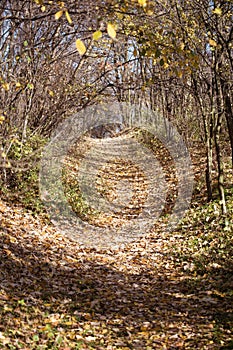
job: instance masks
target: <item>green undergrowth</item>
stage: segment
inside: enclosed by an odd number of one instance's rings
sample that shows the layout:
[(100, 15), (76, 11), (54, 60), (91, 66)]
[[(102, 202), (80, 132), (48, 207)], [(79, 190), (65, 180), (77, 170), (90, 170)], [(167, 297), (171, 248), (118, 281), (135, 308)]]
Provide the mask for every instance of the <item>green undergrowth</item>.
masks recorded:
[(0, 180), (0, 189), (1, 198), (5, 199), (8, 202), (23, 206), (26, 209), (38, 214), (44, 212), (43, 204), (40, 198), (39, 189), (39, 171), (41, 155), (44, 147), (47, 141), (47, 139), (37, 135), (30, 135), (24, 143), (19, 141), (13, 142), (7, 155), (7, 158), (9, 166), (1, 173)]
[(184, 219), (180, 222), (178, 231), (183, 237), (185, 246), (190, 247), (192, 253), (196, 252), (198, 254), (202, 251), (216, 258), (216, 255), (233, 257), (233, 251), (233, 199), (232, 188), (226, 191), (228, 213), (224, 217), (221, 212), (221, 207), (219, 199), (214, 200), (204, 205), (194, 207), (189, 209)]
[(170, 254), (174, 257), (175, 265), (187, 274), (184, 284), (184, 288), (195, 291), (200, 290), (208, 295), (208, 297), (213, 304), (218, 301), (222, 301), (222, 312), (218, 312), (214, 313), (213, 318), (215, 325), (214, 339), (215, 339), (216, 348), (221, 349), (233, 349), (232, 339), (225, 345), (221, 347), (218, 341), (221, 337), (221, 333), (224, 328), (230, 334), (233, 329), (233, 312), (232, 308), (233, 294), (233, 203), (232, 188), (226, 191), (228, 210), (227, 221), (229, 225), (225, 226), (226, 219), (221, 216), (221, 206), (218, 199), (204, 205), (198, 206), (189, 210), (177, 229), (173, 234), (175, 238), (171, 247)]

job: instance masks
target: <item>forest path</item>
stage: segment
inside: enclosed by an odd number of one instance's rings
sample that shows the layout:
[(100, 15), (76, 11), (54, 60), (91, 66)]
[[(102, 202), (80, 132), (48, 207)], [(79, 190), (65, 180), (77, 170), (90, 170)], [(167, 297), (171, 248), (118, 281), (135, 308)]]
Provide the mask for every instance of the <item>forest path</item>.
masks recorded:
[(10, 206), (2, 202), (0, 206), (1, 224), (0, 247), (1, 256), (0, 273), (0, 348), (6, 349), (10, 348), (38, 349), (39, 344), (42, 349), (131, 349), (226, 349), (222, 346), (231, 344), (233, 312), (232, 307), (232, 275), (231, 266), (224, 265), (219, 261), (209, 261), (205, 269), (200, 267), (199, 262), (206, 258), (202, 249), (198, 252), (193, 250), (187, 237), (194, 235), (200, 239), (205, 235), (205, 229), (196, 231), (192, 227), (191, 223), (186, 222), (186, 228), (169, 233), (163, 233), (161, 229), (155, 230), (148, 236), (121, 247), (117, 250), (86, 248), (59, 233), (41, 217), (36, 218), (22, 208)]

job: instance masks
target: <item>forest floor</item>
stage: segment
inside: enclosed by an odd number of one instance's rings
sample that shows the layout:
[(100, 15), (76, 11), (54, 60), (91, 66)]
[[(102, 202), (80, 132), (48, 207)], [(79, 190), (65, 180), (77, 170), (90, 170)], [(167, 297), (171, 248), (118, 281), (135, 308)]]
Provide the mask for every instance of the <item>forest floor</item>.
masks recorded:
[[(223, 230), (218, 200), (204, 205), (204, 195), (200, 186), (194, 195), (192, 204), (181, 224), (171, 233), (161, 230), (167, 219), (162, 219), (150, 234), (116, 249), (106, 249), (86, 248), (57, 232), (55, 227), (42, 215), (36, 216), (22, 206), (0, 200), (0, 349), (44, 350), (97, 349), (101, 350), (126, 349), (150, 350), (159, 349), (233, 349), (233, 246), (232, 229)], [(230, 187), (228, 199), (231, 212), (233, 206), (232, 193)], [(195, 167), (197, 174), (202, 172), (200, 157)], [(232, 172), (229, 168), (229, 183), (232, 187)]]

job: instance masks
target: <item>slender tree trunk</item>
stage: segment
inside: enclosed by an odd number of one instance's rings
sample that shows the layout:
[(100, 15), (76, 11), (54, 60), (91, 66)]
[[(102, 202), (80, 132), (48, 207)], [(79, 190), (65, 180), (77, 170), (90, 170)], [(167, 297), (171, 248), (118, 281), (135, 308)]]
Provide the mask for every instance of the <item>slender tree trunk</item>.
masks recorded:
[(225, 196), (224, 185), (224, 172), (222, 158), (220, 142), (220, 133), (221, 123), (218, 123), (216, 132), (215, 133), (215, 145), (216, 153), (218, 168), (218, 187), (220, 198), (221, 206), (222, 210), (222, 214), (225, 215), (227, 214), (227, 208)]
[(206, 150), (207, 159), (206, 170), (206, 176), (207, 194), (207, 200), (210, 201), (211, 201), (213, 197), (212, 188), (212, 173), (213, 155), (213, 149), (212, 140), (209, 136), (207, 139)]
[[(222, 158), (220, 140), (220, 136), (223, 116), (224, 114), (224, 102), (221, 88), (221, 84), (219, 74), (219, 68), (220, 64), (216, 60), (214, 63), (214, 81), (216, 97), (217, 114), (216, 125), (214, 132), (215, 144), (216, 153), (218, 169), (218, 187), (220, 198), (220, 202), (223, 216), (226, 217), (227, 212), (227, 208), (225, 195), (224, 184), (224, 172)], [(224, 224), (227, 224), (226, 220)]]
[[(213, 197), (212, 184), (212, 178), (213, 156), (213, 110), (211, 110), (210, 117), (209, 119), (208, 119), (202, 100), (200, 96), (200, 91), (198, 91), (197, 82), (196, 78), (194, 76), (193, 79), (193, 86), (194, 90), (195, 98), (197, 101), (200, 108), (203, 122), (204, 130), (204, 134), (206, 150), (206, 168), (205, 173), (207, 192), (207, 201), (211, 201)], [(211, 97), (211, 104), (213, 102)]]
[(229, 137), (231, 146), (231, 153), (232, 169), (233, 167), (233, 110), (232, 103), (231, 103), (233, 99), (231, 97), (232, 92), (231, 91), (229, 86), (229, 89), (226, 83), (225, 83), (223, 79), (221, 79), (221, 85), (222, 93), (224, 100), (224, 108), (225, 114), (228, 130)]

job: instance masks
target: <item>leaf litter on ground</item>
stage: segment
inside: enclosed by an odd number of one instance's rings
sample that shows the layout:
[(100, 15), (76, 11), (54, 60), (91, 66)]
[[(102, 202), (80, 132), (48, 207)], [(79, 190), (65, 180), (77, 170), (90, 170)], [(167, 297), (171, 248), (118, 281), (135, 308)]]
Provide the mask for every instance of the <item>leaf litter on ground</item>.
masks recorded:
[(42, 216), (35, 217), (23, 208), (0, 200), (0, 349), (60, 349), (64, 350), (77, 349), (226, 349), (232, 348), (233, 332), (233, 296), (232, 231), (222, 229), (218, 205), (214, 202), (207, 206), (193, 205), (178, 228), (172, 232), (167, 232), (162, 229), (166, 222), (166, 218), (161, 218), (151, 232), (136, 241), (121, 247), (117, 250), (86, 248), (61, 234)]

